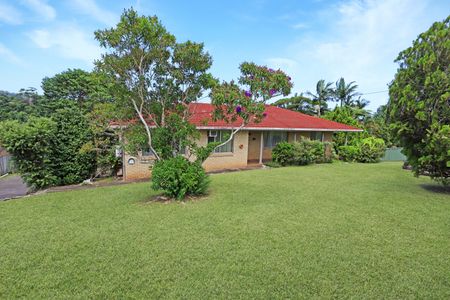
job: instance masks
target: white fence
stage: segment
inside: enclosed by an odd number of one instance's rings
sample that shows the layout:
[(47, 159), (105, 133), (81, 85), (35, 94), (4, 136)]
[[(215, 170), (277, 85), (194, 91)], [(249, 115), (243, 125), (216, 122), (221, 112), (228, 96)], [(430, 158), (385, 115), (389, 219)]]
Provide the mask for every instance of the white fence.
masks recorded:
[(12, 164), (11, 160), (11, 156), (4, 156), (0, 157), (0, 176), (5, 174), (11, 172)]

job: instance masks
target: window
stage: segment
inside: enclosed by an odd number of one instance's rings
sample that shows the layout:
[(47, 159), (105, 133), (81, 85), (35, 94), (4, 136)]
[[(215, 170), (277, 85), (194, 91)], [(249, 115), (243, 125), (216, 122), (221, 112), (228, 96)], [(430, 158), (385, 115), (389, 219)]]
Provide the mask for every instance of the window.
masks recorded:
[(323, 132), (310, 132), (310, 140), (324, 141), (323, 140)]
[[(229, 139), (231, 132), (232, 131), (224, 130), (211, 130), (209, 131), (208, 132), (208, 143), (219, 142), (224, 142)], [(215, 149), (215, 153), (233, 152), (233, 145), (234, 137), (231, 141), (222, 146)]]
[(274, 147), (279, 143), (283, 141), (287, 141), (287, 132), (279, 131), (272, 131), (268, 132), (264, 132), (264, 147), (272, 149)]

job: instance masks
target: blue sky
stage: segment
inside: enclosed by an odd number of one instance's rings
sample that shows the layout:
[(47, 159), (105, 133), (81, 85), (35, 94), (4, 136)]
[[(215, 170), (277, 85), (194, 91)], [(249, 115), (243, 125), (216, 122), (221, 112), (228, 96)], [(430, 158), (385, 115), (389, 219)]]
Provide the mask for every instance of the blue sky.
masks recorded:
[[(313, 90), (318, 79), (335, 81), (342, 76), (349, 81), (356, 81), (363, 93), (385, 91), (395, 72), (397, 65), (393, 62), (399, 51), (409, 46), (419, 33), (423, 32), (435, 21), (443, 20), (450, 12), (450, 2), (446, 0), (384, 0), (300, 1), (296, 0), (274, 1), (263, 0), (239, 1), (201, 1), (155, 0), (113, 1), (91, 0), (22, 0), (10, 1), (0, 0), (0, 90), (17, 91), (23, 87), (40, 87), (41, 79), (71, 68), (93, 69), (93, 60), (100, 56), (101, 51), (92, 34), (95, 30), (112, 26), (116, 23), (123, 9), (132, 6), (142, 14), (158, 16), (169, 31), (173, 33), (179, 41), (191, 40), (204, 43), (214, 60), (212, 73), (224, 81), (238, 77), (238, 65), (245, 60), (285, 70), (293, 79), (294, 84), (293, 93)], [(387, 92), (365, 95), (371, 103), (369, 108), (374, 109), (387, 102)]]

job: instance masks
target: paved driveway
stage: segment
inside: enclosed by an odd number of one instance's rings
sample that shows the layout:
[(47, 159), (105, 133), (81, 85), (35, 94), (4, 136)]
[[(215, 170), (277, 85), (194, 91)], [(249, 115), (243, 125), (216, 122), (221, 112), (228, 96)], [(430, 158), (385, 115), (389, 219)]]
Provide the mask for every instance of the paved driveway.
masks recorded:
[(28, 190), (27, 186), (25, 185), (20, 176), (14, 176), (16, 175), (12, 176), (9, 176), (5, 178), (0, 179), (0, 201), (3, 200), (15, 197), (22, 196), (26, 195), (26, 194)]

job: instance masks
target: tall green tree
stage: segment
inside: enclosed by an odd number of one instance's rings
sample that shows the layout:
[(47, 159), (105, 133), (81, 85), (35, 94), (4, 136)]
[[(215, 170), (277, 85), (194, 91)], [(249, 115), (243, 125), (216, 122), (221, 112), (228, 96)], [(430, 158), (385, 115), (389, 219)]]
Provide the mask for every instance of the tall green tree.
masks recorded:
[(328, 83), (324, 82), (326, 81), (322, 79), (318, 81), (316, 85), (316, 89), (315, 93), (308, 92), (307, 94), (312, 97), (312, 104), (317, 107), (316, 112), (319, 117), (327, 111), (328, 111), (328, 106), (327, 102), (331, 100), (333, 94), (332, 83), (328, 82)]
[(395, 60), (399, 65), (396, 75), (389, 88), (389, 115), (392, 126), (416, 175), (427, 174), (445, 184), (449, 184), (450, 170), (450, 26), (450, 16), (443, 21), (434, 23), (426, 32), (419, 35), (412, 46), (401, 52)]
[(118, 24), (109, 29), (95, 31), (95, 37), (106, 51), (96, 65), (98, 69), (104, 72), (114, 79), (114, 85), (117, 107), (129, 117), (138, 119), (146, 137), (146, 145), (155, 155), (158, 160), (167, 156), (177, 156), (196, 134), (195, 128), (188, 123), (189, 113), (188, 109), (189, 103), (197, 101), (209, 89), (217, 82), (208, 71), (212, 63), (212, 58), (204, 49), (203, 44), (189, 41), (177, 44), (175, 37), (167, 31), (156, 16), (151, 17), (141, 16), (132, 8), (124, 11)]
[(357, 91), (358, 86), (354, 81), (347, 83), (346, 83), (344, 78), (341, 77), (336, 83), (335, 86), (334, 93), (333, 91), (335, 102), (339, 102), (341, 107), (346, 106), (352, 106), (354, 103), (355, 98), (360, 94)]
[(51, 101), (58, 100), (70, 100), (78, 103), (81, 108), (91, 111), (95, 103), (102, 103), (111, 101), (112, 97), (109, 90), (110, 88), (108, 78), (102, 72), (89, 72), (79, 69), (69, 69), (51, 77), (45, 77), (42, 81), (42, 88), (46, 99)]
[(297, 92), (294, 96), (280, 99), (272, 104), (278, 107), (287, 109), (300, 112), (306, 114), (311, 115), (315, 115), (316, 113), (313, 103), (312, 99), (303, 95), (303, 93), (297, 94)]

